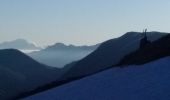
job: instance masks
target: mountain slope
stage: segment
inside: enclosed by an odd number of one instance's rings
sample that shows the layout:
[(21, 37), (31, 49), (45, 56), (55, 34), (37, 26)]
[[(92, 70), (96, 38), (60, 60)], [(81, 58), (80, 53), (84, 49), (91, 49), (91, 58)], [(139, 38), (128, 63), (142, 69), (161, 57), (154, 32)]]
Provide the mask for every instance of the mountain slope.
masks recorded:
[(89, 46), (80, 46), (68, 45), (68, 46), (62, 43), (57, 43), (54, 45), (50, 46), (43, 50), (35, 52), (28, 54), (30, 56), (40, 62), (44, 64), (52, 66), (61, 68), (65, 65), (74, 61), (75, 61), (79, 60), (83, 58), (95, 50), (98, 46), (99, 45)]
[(0, 50), (0, 76), (1, 80), (0, 85), (0, 99), (8, 99), (13, 97), (14, 96), (19, 94), (19, 93), (34, 89), (35, 88), (40, 86), (51, 82), (55, 80), (59, 77), (60, 73), (60, 70), (58, 69), (47, 66), (46, 66), (35, 61), (31, 58), (27, 56), (23, 53), (17, 50), (13, 49), (7, 49), (3, 50)]
[(138, 65), (134, 66), (132, 65), (125, 68), (121, 68), (117, 67), (97, 74), (89, 77), (86, 77), (80, 80), (52, 89), (32, 96), (24, 99), (22, 100), (169, 100), (170, 96), (170, 92), (169, 94), (170, 88), (170, 79), (169, 81), (170, 75), (170, 57), (166, 57), (143, 65)]
[(30, 43), (23, 39), (17, 39), (15, 40), (6, 42), (0, 43), (0, 49), (9, 49), (13, 48), (11, 49), (25, 50), (35, 50), (40, 49), (40, 47), (36, 47), (34, 44)]
[[(79, 61), (75, 64), (72, 67), (63, 77), (63, 79), (65, 79), (73, 77), (85, 76), (91, 74), (98, 72), (111, 66), (116, 64), (126, 55), (137, 50), (138, 49), (140, 44), (140, 40), (143, 38), (143, 34), (142, 34), (138, 32), (129, 32), (124, 35), (118, 38), (112, 39), (103, 43), (99, 46), (99, 48), (89, 55), (83, 59)], [(156, 40), (163, 36), (167, 35), (166, 33), (154, 32), (147, 32), (148, 39), (151, 41), (152, 41)]]
[(170, 56), (170, 44), (169, 46), (170, 40), (170, 35), (166, 35), (168, 36), (165, 36), (147, 45), (142, 48), (141, 48), (136, 51), (129, 54), (124, 57), (118, 65), (123, 65), (121, 66), (126, 65), (138, 64), (142, 64), (158, 59), (166, 56)]

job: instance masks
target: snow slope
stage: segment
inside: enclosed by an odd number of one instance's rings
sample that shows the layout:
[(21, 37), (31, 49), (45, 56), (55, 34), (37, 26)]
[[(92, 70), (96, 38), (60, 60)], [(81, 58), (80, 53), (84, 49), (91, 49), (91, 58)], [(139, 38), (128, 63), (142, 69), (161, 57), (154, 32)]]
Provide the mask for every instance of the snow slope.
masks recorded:
[(95, 75), (88, 77), (82, 79), (50, 90), (35, 95), (24, 99), (22, 100), (169, 100), (170, 96), (170, 65), (170, 57), (166, 57), (156, 61), (142, 65), (136, 65), (130, 66), (123, 68), (118, 68), (120, 67), (109, 69), (111, 70), (104, 71)]

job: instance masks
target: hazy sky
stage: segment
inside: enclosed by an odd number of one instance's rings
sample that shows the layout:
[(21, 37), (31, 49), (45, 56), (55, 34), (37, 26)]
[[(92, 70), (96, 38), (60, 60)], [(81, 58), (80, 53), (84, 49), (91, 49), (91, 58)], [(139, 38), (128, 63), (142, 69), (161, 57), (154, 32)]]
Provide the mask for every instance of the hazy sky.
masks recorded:
[(85, 44), (93, 44), (101, 42), (121, 35), (129, 31), (142, 31), (143, 28), (147, 28), (151, 31), (159, 31), (170, 32), (170, 0), (0, 0), (0, 42), (8, 40), (13, 40), (19, 38), (23, 38), (35, 42), (39, 45), (43, 45), (52, 44), (56, 42), (63, 42), (69, 45), (69, 43), (78, 45)]

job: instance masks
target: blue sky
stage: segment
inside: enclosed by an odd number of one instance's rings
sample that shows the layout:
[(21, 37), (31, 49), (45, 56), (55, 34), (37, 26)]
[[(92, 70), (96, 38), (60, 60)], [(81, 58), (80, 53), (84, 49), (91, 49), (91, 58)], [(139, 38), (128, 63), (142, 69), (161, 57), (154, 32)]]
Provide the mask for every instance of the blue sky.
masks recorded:
[(56, 42), (63, 42), (67, 44), (74, 44), (78, 45), (87, 44), (89, 45), (101, 42), (112, 38), (117, 37), (129, 31), (141, 31), (145, 28), (148, 28), (149, 31), (157, 31), (170, 32), (170, 0), (0, 0), (0, 42), (8, 40), (13, 40), (19, 38), (23, 38), (35, 42), (39, 45), (43, 45), (52, 44)]

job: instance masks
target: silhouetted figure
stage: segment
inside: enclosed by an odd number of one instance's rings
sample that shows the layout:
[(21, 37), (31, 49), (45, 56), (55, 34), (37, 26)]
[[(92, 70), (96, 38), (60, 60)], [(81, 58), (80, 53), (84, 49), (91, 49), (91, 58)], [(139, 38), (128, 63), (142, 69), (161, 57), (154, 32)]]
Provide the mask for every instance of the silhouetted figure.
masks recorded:
[(143, 32), (143, 36), (145, 36), (141, 39), (140, 44), (140, 48), (142, 48), (146, 46), (146, 45), (151, 43), (147, 38), (147, 30), (146, 28)]

